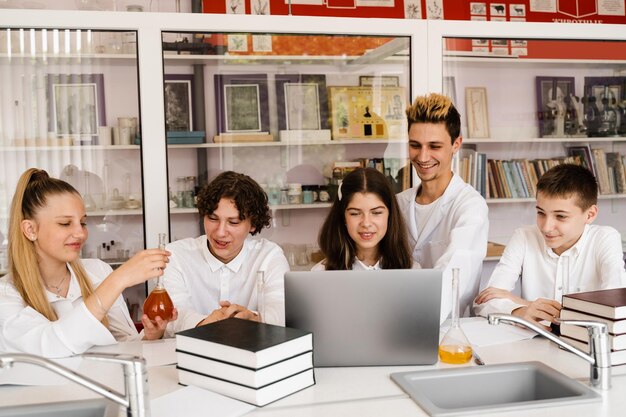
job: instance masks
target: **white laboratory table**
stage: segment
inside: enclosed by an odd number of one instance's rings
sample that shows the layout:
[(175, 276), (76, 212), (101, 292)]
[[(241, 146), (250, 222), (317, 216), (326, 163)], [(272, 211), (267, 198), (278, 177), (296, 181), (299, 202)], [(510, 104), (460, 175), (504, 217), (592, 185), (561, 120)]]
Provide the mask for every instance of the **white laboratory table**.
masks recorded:
[[(316, 385), (247, 414), (251, 416), (287, 416), (291, 417), (330, 416), (427, 416), (424, 411), (389, 378), (390, 373), (458, 366), (477, 366), (472, 363), (468, 365), (448, 365), (439, 363), (432, 366), (320, 368), (315, 369)], [(588, 383), (589, 364), (570, 353), (563, 351), (545, 339), (536, 338), (510, 343), (478, 348), (477, 351), (486, 364), (532, 361), (541, 361), (574, 379)], [(626, 416), (626, 366), (613, 368), (612, 389), (606, 392), (597, 391), (603, 395), (602, 402), (580, 405), (529, 409), (517, 412), (492, 413), (488, 415), (536, 417), (554, 417), (555, 413), (566, 417), (583, 416)], [(87, 389), (72, 384), (49, 386), (0, 386), (0, 406), (19, 404), (64, 401), (98, 397)], [(149, 366), (150, 397), (154, 399), (181, 388), (178, 384), (175, 366)], [(116, 365), (84, 360), (77, 371), (122, 391), (123, 387), (121, 368)], [(137, 354), (142, 352), (146, 345), (139, 342), (120, 344), (112, 347), (94, 349), (98, 351), (118, 351)], [(174, 343), (166, 343), (173, 349)]]

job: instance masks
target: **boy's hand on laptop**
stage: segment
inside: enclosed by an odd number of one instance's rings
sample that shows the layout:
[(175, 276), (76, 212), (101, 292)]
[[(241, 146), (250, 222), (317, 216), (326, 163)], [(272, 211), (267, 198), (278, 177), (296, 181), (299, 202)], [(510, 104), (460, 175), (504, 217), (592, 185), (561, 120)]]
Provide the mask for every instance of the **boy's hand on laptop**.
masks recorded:
[(493, 299), (499, 299), (503, 298), (511, 300), (517, 304), (529, 306), (530, 302), (512, 294), (511, 292), (503, 289), (492, 287), (488, 287), (479, 293), (475, 300), (475, 304), (482, 304)]
[(512, 314), (530, 321), (535, 322), (538, 326), (542, 327), (547, 331), (551, 331), (551, 328), (540, 323), (544, 321), (551, 323), (556, 323), (555, 319), (559, 317), (561, 308), (561, 304), (554, 300), (539, 298), (531, 303), (527, 306), (513, 310)]

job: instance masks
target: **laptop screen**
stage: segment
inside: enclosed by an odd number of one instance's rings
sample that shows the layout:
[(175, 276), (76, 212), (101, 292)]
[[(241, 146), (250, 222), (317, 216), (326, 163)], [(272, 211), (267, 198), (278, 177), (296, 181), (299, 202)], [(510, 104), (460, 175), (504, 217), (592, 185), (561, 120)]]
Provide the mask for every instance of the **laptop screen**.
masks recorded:
[(286, 326), (313, 332), (315, 366), (367, 366), (390, 365), (423, 365), (437, 363), (438, 353), (442, 270), (422, 269), (404, 270), (348, 271), (322, 271), (288, 272), (285, 276), (285, 292)]

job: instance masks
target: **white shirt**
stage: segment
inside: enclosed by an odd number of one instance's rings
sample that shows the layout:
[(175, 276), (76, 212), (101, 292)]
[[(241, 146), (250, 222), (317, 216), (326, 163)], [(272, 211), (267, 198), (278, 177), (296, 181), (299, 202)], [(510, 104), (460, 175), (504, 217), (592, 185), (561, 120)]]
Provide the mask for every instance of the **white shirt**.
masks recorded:
[[(84, 352), (93, 346), (116, 344), (116, 340), (126, 340), (139, 338), (122, 296), (117, 298), (107, 315), (110, 325), (109, 330), (92, 315), (84, 303), (75, 273), (68, 264), (71, 274), (67, 297), (64, 298), (46, 290), (47, 297), (58, 317), (57, 321), (50, 321), (30, 306), (26, 306), (22, 298), (14, 286), (10, 274), (0, 278), (0, 352), (23, 352), (48, 357), (65, 357)], [(109, 265), (97, 259), (83, 259), (81, 261), (95, 288), (113, 271)]]
[[(355, 259), (352, 265), (352, 270), (378, 270), (382, 269), (380, 265), (380, 260), (375, 263), (377, 264), (370, 266), (365, 264), (359, 259), (355, 257)], [(325, 260), (322, 260), (315, 265), (310, 271), (322, 271), (326, 270)]]
[(488, 207), (483, 197), (470, 185), (464, 182), (458, 175), (454, 174), (443, 195), (431, 204), (436, 204), (421, 232), (418, 232), (416, 213), (416, 198), (419, 186), (404, 191), (396, 196), (399, 206), (409, 230), (409, 246), (414, 260), (424, 268), (443, 269), (441, 313), (441, 323), (445, 320), (451, 312), (452, 300), (451, 290), (452, 268), (458, 267), (460, 271), (459, 285), (460, 315), (469, 315), (469, 310), (478, 291), (483, 260), (486, 254), (489, 223), (488, 218)]
[[(508, 243), (498, 264), (494, 270), (486, 286), (512, 291), (521, 276), (521, 298), (532, 302), (540, 297), (560, 301), (563, 294), (626, 286), (621, 237), (619, 233), (611, 227), (606, 226), (586, 225), (582, 235), (574, 245), (559, 256), (554, 253), (551, 248), (547, 247), (540, 231), (534, 224), (517, 229)], [(510, 314), (513, 310), (523, 306), (507, 299), (494, 299), (480, 305), (474, 305), (475, 312), (486, 317), (489, 313), (498, 312)]]
[[(263, 322), (284, 326), (285, 321), (284, 302), (284, 275), (289, 269), (289, 265), (280, 246), (265, 239), (246, 239), (240, 253), (226, 265), (214, 257), (208, 249), (207, 237), (204, 235), (197, 238), (188, 238), (171, 243), (166, 247), (172, 254), (163, 275), (163, 283), (179, 313), (178, 321), (168, 323), (167, 331), (168, 335), (194, 327), (213, 311), (219, 308), (219, 301), (224, 300), (241, 305), (250, 310), (260, 312)], [(257, 297), (257, 271), (264, 271), (263, 298), (263, 306), (259, 309)]]

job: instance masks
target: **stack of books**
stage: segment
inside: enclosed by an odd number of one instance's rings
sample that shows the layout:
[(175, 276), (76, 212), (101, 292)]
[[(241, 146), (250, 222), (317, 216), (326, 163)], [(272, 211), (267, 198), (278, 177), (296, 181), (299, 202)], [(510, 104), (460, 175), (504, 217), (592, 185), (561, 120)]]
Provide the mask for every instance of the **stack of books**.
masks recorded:
[[(609, 346), (611, 350), (611, 365), (626, 365), (626, 288), (615, 288), (617, 289), (601, 290), (563, 295), (562, 306), (560, 317), (564, 320), (587, 320), (603, 322), (607, 324), (609, 333)], [(579, 326), (562, 324), (560, 328), (562, 338), (567, 342), (589, 353), (587, 329)]]
[(177, 333), (176, 337), (177, 367), (180, 384), (201, 387), (258, 406), (263, 406), (298, 391), (315, 384), (313, 364), (313, 350), (312, 333), (302, 330), (272, 325), (234, 318), (231, 318)]

